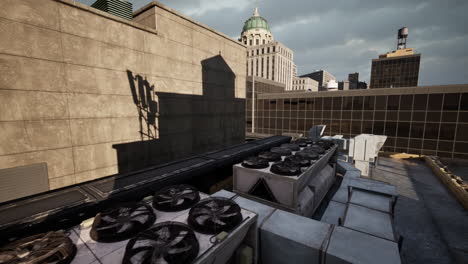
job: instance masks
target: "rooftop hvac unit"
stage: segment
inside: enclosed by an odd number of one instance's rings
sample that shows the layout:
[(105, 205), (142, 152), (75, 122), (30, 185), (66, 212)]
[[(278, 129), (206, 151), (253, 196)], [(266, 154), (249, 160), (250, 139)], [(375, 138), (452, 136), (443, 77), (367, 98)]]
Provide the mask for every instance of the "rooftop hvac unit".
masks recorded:
[(98, 0), (90, 6), (100, 10), (108, 13), (128, 20), (132, 20), (133, 16), (133, 10), (132, 3), (122, 0)]
[[(156, 258), (156, 263), (175, 263), (218, 264), (227, 263), (233, 256), (235, 251), (246, 237), (257, 237), (248, 232), (256, 232), (254, 225), (257, 219), (257, 214), (242, 208), (234, 201), (225, 198), (208, 196), (187, 185), (174, 185), (160, 190), (150, 199), (138, 202), (124, 203), (100, 212), (94, 219), (92, 224), (76, 226), (70, 232), (70, 237), (79, 248), (73, 263), (145, 263), (152, 257)], [(257, 245), (256, 240), (251, 245)]]
[[(297, 151), (291, 151), (285, 148), (272, 148), (273, 153), (271, 152), (260, 153), (258, 157), (252, 157), (239, 164), (233, 165), (233, 188), (235, 192), (250, 199), (257, 200), (269, 205), (305, 216), (311, 216), (314, 212), (335, 180), (335, 169), (328, 164), (336, 150), (336, 145), (330, 146), (320, 154), (308, 164), (296, 165), (296, 162), (302, 162), (301, 155), (308, 156), (307, 152), (314, 148), (310, 144), (306, 147), (297, 147)], [(274, 153), (279, 154), (274, 162)], [(263, 157), (268, 158), (273, 161), (265, 160)], [(294, 155), (286, 157), (289, 153)], [(286, 153), (277, 153), (284, 151)]]
[(349, 145), (349, 157), (352, 157), (355, 163), (356, 168), (361, 170), (363, 176), (370, 176), (371, 171), (370, 168), (370, 163), (376, 163), (377, 159), (378, 153), (384, 144), (388, 136), (380, 135), (365, 134), (361, 134), (350, 140)]

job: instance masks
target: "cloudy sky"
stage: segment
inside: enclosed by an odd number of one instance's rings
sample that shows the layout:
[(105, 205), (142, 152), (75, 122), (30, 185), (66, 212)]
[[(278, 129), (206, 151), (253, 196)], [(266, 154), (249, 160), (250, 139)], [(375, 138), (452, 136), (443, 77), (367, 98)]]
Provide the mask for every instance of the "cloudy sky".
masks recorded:
[[(381, 54), (395, 49), (397, 29), (404, 26), (409, 27), (408, 47), (415, 48), (417, 53), (422, 53), (419, 85), (456, 84), (468, 82), (468, 0), (298, 0), (259, 0), (259, 14), (268, 20), (275, 39), (283, 43), (294, 51), (294, 59), (300, 75), (319, 69), (324, 69), (332, 73), (340, 80), (346, 79), (349, 72), (360, 72), (360, 78), (368, 82), (371, 60)], [(244, 21), (252, 15), (255, 4), (255, 0), (160, 0), (160, 2), (217, 30), (237, 39), (240, 34)], [(131, 0), (135, 10), (151, 1), (149, 0)], [(78, 0), (89, 5), (95, 0)]]

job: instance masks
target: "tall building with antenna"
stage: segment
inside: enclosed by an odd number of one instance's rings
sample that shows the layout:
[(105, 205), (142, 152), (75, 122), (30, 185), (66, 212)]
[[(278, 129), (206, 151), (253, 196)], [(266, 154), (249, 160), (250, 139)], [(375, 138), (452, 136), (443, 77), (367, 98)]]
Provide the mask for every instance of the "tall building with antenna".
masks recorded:
[(421, 54), (415, 54), (413, 48), (407, 48), (406, 44), (409, 32), (407, 27), (403, 27), (398, 30), (397, 39), (397, 50), (380, 55), (378, 59), (373, 59), (371, 69), (370, 88), (385, 88), (408, 87), (413, 87), (418, 85), (419, 71)]

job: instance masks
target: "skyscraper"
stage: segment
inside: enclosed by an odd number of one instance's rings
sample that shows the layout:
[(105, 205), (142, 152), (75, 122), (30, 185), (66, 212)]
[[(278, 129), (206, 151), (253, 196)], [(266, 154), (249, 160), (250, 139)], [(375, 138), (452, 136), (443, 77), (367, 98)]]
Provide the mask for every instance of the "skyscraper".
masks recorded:
[(385, 88), (408, 87), (413, 87), (418, 85), (419, 70), (421, 54), (414, 54), (414, 48), (406, 48), (406, 39), (408, 35), (408, 28), (401, 28), (398, 32), (398, 39), (397, 50), (380, 55), (378, 59), (373, 59), (372, 63), (370, 83), (370, 88)]

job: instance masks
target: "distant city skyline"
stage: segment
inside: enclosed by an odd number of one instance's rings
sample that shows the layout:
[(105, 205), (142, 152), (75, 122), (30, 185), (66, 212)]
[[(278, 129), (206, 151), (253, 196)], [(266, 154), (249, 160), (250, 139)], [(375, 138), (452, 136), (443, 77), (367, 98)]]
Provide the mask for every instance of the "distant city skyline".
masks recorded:
[[(332, 1), (304, 0), (288, 1), (274, 0), (268, 1), (264, 0), (259, 3), (260, 14), (268, 20), (275, 39), (283, 43), (293, 50), (299, 75), (323, 68), (335, 75), (338, 80), (345, 80), (350, 72), (359, 72), (361, 79), (369, 83), (371, 64), (371, 60), (396, 48), (396, 33), (399, 28), (405, 26), (409, 28), (408, 47), (414, 48), (416, 52), (422, 54), (419, 85), (457, 84), (468, 83), (467, 69), (468, 65), (468, 52), (466, 48), (468, 41), (468, 18), (465, 14), (468, 10), (468, 2), (456, 0), (441, 1), (433, 0), (420, 0), (410, 1), (398, 0), (386, 1), (380, 0)], [(250, 17), (255, 6), (255, 0), (241, 0), (236, 1), (220, 0), (216, 1), (206, 0), (160, 0), (160, 2), (235, 39), (239, 37), (244, 21)], [(150, 2), (150, 0), (131, 0), (135, 10)], [(78, 0), (89, 5), (95, 0)]]

